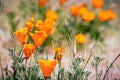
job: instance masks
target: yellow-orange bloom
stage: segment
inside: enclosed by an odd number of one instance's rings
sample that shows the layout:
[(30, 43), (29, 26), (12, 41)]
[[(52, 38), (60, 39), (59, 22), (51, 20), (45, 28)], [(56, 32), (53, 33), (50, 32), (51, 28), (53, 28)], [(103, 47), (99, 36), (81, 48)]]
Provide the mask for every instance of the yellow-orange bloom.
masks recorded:
[(52, 26), (55, 24), (54, 20), (50, 19), (46, 19), (45, 22), (41, 20), (39, 20), (36, 22), (36, 26), (38, 30), (43, 31), (47, 32), (45, 33), (49, 35), (50, 34), (54, 32), (55, 28)]
[(34, 17), (32, 17), (32, 19), (26, 22), (26, 27), (29, 29), (27, 30), (31, 30), (34, 26)]
[(110, 10), (106, 10), (98, 12), (98, 19), (101, 21), (106, 21), (111, 20), (115, 18), (116, 18), (116, 14)]
[(32, 44), (25, 44), (23, 45), (25, 57), (26, 59), (30, 59), (29, 58), (32, 54), (33, 52), (34, 54), (35, 48), (36, 47)]
[(39, 0), (39, 5), (40, 7), (44, 7), (49, 0)]
[(57, 13), (52, 10), (48, 10), (45, 15), (46, 15), (46, 18), (51, 18), (49, 19), (57, 20), (58, 18), (58, 17)]
[(59, 3), (62, 5), (69, 0), (59, 0)]
[(65, 49), (63, 48), (54, 48), (55, 58), (58, 58), (56, 59), (61, 60), (63, 55), (64, 55)]
[(86, 12), (82, 15), (82, 19), (87, 22), (90, 21), (91, 21), (95, 19), (95, 15), (92, 11), (88, 11)]
[(41, 31), (35, 31), (35, 34), (31, 33), (30, 34), (30, 35), (32, 38), (36, 47), (37, 47), (41, 46), (48, 36), (46, 33), (47, 32)]
[(27, 42), (28, 36), (28, 29), (27, 28), (23, 28), (18, 31), (14, 32), (14, 33), (18, 39), (21, 43), (21, 44), (25, 44)]
[(87, 40), (86, 41), (86, 36), (83, 34), (77, 34), (75, 37), (76, 41), (81, 44), (85, 43)]
[(82, 16), (89, 11), (88, 10), (87, 8), (83, 6), (84, 7), (80, 7), (78, 13), (78, 15)]
[(92, 3), (95, 9), (96, 8), (97, 10), (97, 8), (101, 8), (104, 4), (104, 0), (92, 0)]
[(42, 71), (45, 78), (51, 77), (50, 76), (50, 75), (54, 69), (54, 68), (58, 62), (57, 60), (45, 60), (39, 59), (38, 62), (40, 66), (40, 68)]
[(98, 13), (98, 19), (101, 21), (107, 21), (108, 19), (108, 13), (107, 15), (106, 11), (101, 11), (99, 12)]
[(79, 8), (79, 6), (75, 5), (70, 8), (70, 12), (72, 16), (78, 16)]
[(116, 14), (112, 11), (111, 10), (107, 10), (107, 13), (109, 17), (108, 19), (111, 20), (116, 18)]

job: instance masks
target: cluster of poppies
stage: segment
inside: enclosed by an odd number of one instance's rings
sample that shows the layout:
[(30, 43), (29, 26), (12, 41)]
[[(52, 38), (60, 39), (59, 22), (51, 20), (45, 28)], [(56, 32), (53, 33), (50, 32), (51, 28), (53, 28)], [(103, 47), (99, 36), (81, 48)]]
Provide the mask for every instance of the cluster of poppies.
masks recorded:
[[(56, 20), (58, 19), (58, 15), (52, 10), (48, 10), (45, 15), (46, 17), (46, 19), (44, 20), (39, 20), (35, 21), (33, 16), (32, 19), (27, 21), (25, 24), (25, 27), (24, 27), (19, 30), (18, 30), (15, 32), (14, 33), (22, 45), (23, 46), (24, 54), (26, 59), (29, 59), (32, 54), (35, 53), (36, 48), (42, 47), (41, 46), (48, 37), (53, 33), (54, 33), (55, 29), (54, 25), (55, 25)], [(38, 62), (43, 73), (45, 78), (48, 78), (53, 70), (56, 64), (61, 60), (63, 55), (64, 55), (65, 49), (60, 47), (61, 48), (57, 47), (59, 48), (54, 48), (54, 50), (55, 56), (53, 60), (47, 60), (39, 59)], [(89, 10), (87, 7), (87, 4), (84, 3), (79, 6), (77, 5), (72, 6), (70, 10), (71, 15), (75, 17), (80, 16), (85, 22), (89, 22), (94, 20), (96, 16), (94, 12)], [(114, 19), (116, 16), (116, 14), (110, 10), (103, 10), (98, 12), (98, 20), (101, 21), (106, 21)], [(80, 44), (83, 44), (87, 42), (87, 38), (86, 37), (84, 34), (78, 34), (75, 36), (75, 40)], [(104, 3), (104, 1), (102, 0), (92, 0), (93, 7), (96, 9), (103, 7)], [(41, 8), (42, 7), (46, 5), (46, 3), (50, 0), (39, 0), (39, 4)], [(59, 0), (59, 2), (61, 5), (67, 1), (69, 0)], [(30, 36), (33, 42), (32, 43), (29, 39)]]
[[(96, 15), (95, 13), (87, 8), (87, 4), (85, 3), (81, 4), (80, 6), (76, 5), (73, 5), (70, 10), (70, 12), (72, 16), (80, 16), (81, 17), (83, 21), (88, 22), (93, 21), (95, 19)], [(108, 9), (106, 10), (99, 10), (97, 14), (98, 18), (98, 20), (102, 22), (105, 21), (111, 20), (115, 18), (116, 16), (116, 15), (112, 10)], [(104, 5), (104, 0), (92, 0), (93, 7), (96, 9), (102, 8)]]
[[(46, 18), (43, 22), (43, 20), (37, 20), (35, 23), (34, 18), (33, 16), (32, 19), (27, 21), (25, 24), (25, 27), (24, 27), (19, 30), (18, 30), (15, 32), (14, 33), (18, 39), (20, 43), (21, 43), (23, 47), (24, 53), (26, 60), (29, 59), (32, 54), (35, 53), (36, 48), (42, 47), (41, 46), (44, 42), (49, 36), (50, 35), (55, 31), (55, 27), (54, 27), (56, 19), (57, 21), (58, 16), (54, 11), (50, 10), (49, 9), (46, 13)], [(65, 52), (64, 48), (54, 48), (55, 58), (52, 60), (45, 60), (39, 59), (38, 62), (40, 65), (40, 67), (43, 73), (45, 78), (49, 77), (55, 66), (59, 60), (61, 60), (62, 57), (64, 52)], [(29, 42), (29, 39), (27, 38), (31, 37), (33, 41), (33, 43)]]

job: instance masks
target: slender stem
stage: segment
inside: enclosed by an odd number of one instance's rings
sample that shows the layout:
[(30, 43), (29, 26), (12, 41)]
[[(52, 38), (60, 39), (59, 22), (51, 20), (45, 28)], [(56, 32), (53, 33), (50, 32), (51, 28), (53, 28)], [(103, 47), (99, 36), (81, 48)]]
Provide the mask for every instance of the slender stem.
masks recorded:
[(98, 67), (96, 65), (95, 69), (96, 73), (96, 80), (98, 80), (97, 75), (98, 77)]
[(27, 67), (27, 58), (25, 62), (25, 67)]
[[(83, 66), (83, 72), (86, 67), (89, 61), (92, 56), (93, 55), (90, 55), (86, 63), (85, 64), (84, 68)], [(92, 49), (92, 51), (95, 46), (97, 42), (98, 41), (96, 41)]]
[(88, 59), (87, 60), (87, 61), (84, 66), (83, 68), (83, 72), (86, 67), (91, 57), (91, 54)]
[(59, 70), (61, 67), (61, 60), (59, 60), (58, 64), (59, 62)]
[(0, 63), (2, 75), (2, 80), (4, 80), (3, 70), (2, 66), (1, 59), (0, 57)]
[(48, 54), (47, 50), (48, 50), (46, 46), (46, 57), (48, 60)]
[(107, 74), (109, 70), (116, 60), (120, 57), (120, 52), (115, 59), (114, 58), (113, 62), (111, 62), (110, 66), (109, 66), (104, 75), (103, 80), (105, 80)]

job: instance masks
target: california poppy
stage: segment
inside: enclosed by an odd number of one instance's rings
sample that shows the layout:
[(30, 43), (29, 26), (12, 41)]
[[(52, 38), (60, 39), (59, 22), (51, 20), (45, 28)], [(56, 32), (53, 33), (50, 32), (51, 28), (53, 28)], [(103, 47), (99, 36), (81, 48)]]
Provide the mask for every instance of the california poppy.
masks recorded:
[(46, 14), (46, 18), (51, 18), (49, 19), (57, 20), (58, 18), (58, 16), (56, 12), (52, 10), (48, 10), (48, 12), (47, 10), (45, 16)]
[(27, 42), (28, 36), (28, 29), (27, 28), (23, 28), (15, 32), (14, 33), (18, 39), (21, 43), (21, 44), (25, 44)]
[(85, 43), (87, 40), (86, 41), (86, 36), (83, 34), (77, 34), (75, 37), (76, 41), (81, 44)]
[(109, 17), (109, 20), (111, 20), (115, 18), (116, 18), (116, 14), (111, 10), (107, 10), (107, 13)]
[(98, 14), (98, 19), (101, 21), (106, 21), (114, 19), (116, 16), (116, 14), (110, 10), (102, 10), (104, 11), (99, 11)]
[(87, 8), (83, 6), (84, 7), (80, 7), (78, 13), (78, 15), (82, 17), (84, 14), (88, 12), (88, 9)]
[(104, 0), (92, 0), (92, 3), (95, 9), (96, 8), (97, 10), (97, 8), (101, 8), (104, 4)]
[(36, 22), (36, 26), (38, 30), (43, 31), (47, 32), (45, 33), (49, 35), (49, 34), (53, 33), (55, 28), (53, 26), (55, 23), (53, 19), (45, 19), (45, 23), (43, 20), (39, 20)]
[(26, 59), (30, 59), (29, 58), (32, 54), (33, 52), (34, 54), (35, 48), (36, 47), (32, 44), (25, 44), (23, 45), (25, 57)]
[(82, 19), (87, 22), (90, 21), (94, 20), (95, 18), (95, 14), (91, 11), (87, 11), (82, 15)]
[(40, 7), (44, 7), (49, 0), (39, 0), (39, 5)]
[(64, 55), (65, 49), (63, 48), (54, 48), (55, 58), (59, 60), (61, 60), (62, 56)]
[(70, 12), (72, 16), (78, 16), (79, 8), (79, 6), (75, 5), (70, 8)]
[(69, 0), (59, 0), (59, 3), (62, 5)]
[(45, 40), (48, 36), (45, 31), (35, 31), (35, 34), (31, 33), (30, 34), (30, 35), (32, 38), (36, 47), (38, 47), (42, 45)]
[(29, 29), (27, 30), (31, 30), (34, 26), (34, 17), (32, 17), (32, 19), (26, 22), (26, 25), (25, 26)]
[(58, 62), (57, 60), (45, 60), (39, 59), (38, 62), (40, 66), (40, 68), (42, 71), (45, 78), (49, 78), (50, 76), (50, 75), (54, 69), (54, 68)]

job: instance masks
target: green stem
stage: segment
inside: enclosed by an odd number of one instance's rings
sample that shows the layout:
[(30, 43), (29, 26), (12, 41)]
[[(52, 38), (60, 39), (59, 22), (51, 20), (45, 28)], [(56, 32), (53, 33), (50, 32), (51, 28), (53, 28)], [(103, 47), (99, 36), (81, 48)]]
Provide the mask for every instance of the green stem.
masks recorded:
[(51, 77), (46, 78), (45, 76), (44, 79), (45, 80), (51, 80)]
[(29, 80), (31, 80), (31, 67), (30, 69), (29, 76)]
[(111, 62), (110, 66), (109, 66), (104, 75), (103, 80), (105, 80), (107, 74), (109, 70), (116, 60), (120, 57), (120, 52), (115, 59), (114, 58), (113, 62)]
[(98, 67), (96, 65), (95, 69), (96, 73), (96, 80), (99, 80), (97, 79), (98, 73)]

